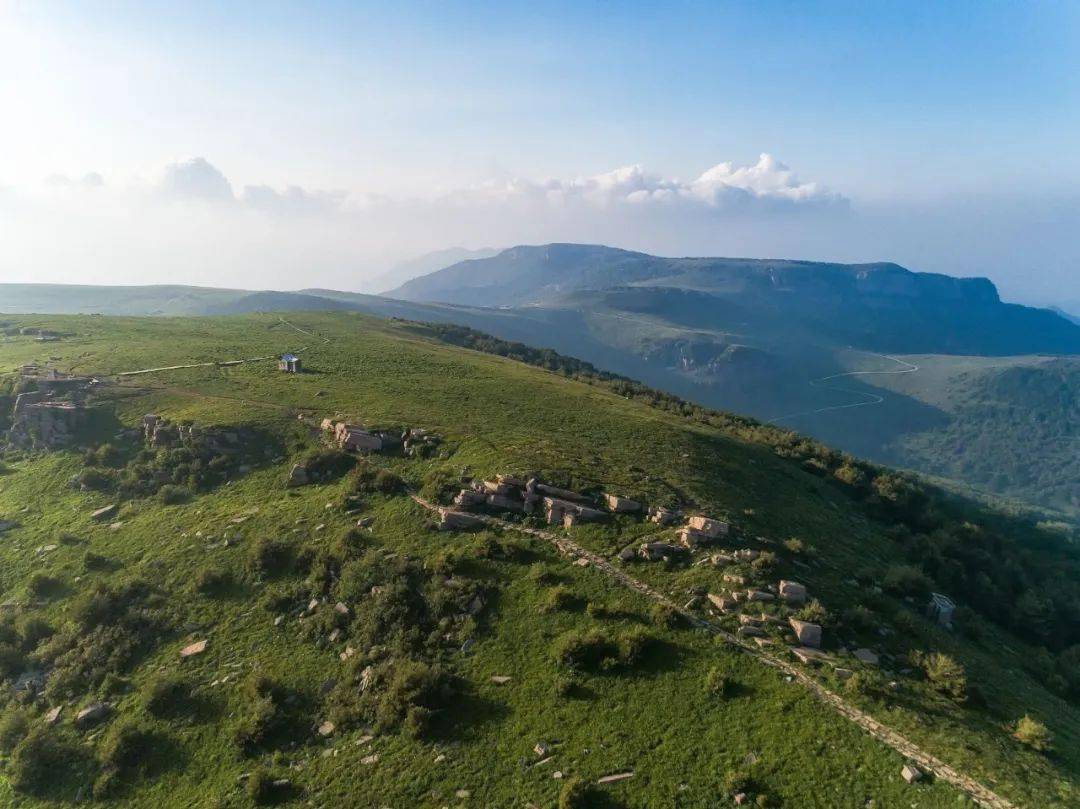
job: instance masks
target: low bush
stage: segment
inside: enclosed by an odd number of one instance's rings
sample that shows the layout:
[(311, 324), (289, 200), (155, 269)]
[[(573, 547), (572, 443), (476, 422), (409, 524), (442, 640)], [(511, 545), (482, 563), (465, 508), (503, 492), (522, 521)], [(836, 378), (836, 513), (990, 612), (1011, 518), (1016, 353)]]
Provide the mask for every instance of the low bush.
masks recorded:
[(274, 775), (262, 768), (256, 768), (250, 775), (247, 780), (245, 789), (252, 802), (257, 805), (265, 805), (273, 803), (277, 797), (278, 790), (275, 784), (276, 779)]
[(673, 607), (667, 604), (657, 603), (651, 609), (650, 616), (654, 625), (661, 628), (674, 629), (683, 625), (684, 620), (682, 615)]
[(26, 659), (24, 653), (17, 646), (7, 643), (0, 643), (0, 680), (6, 679), (14, 677), (23, 671), (26, 665)]
[(191, 499), (193, 495), (190, 489), (184, 486), (173, 484), (166, 484), (159, 489), (157, 495), (161, 503), (165, 505), (174, 505), (186, 503)]
[(379, 469), (375, 474), (373, 484), (375, 490), (380, 493), (387, 495), (393, 495), (404, 491), (405, 487), (404, 481), (397, 474), (385, 469)]
[(883, 589), (893, 595), (910, 597), (920, 599), (928, 597), (932, 587), (932, 583), (922, 570), (911, 565), (895, 564), (887, 568), (883, 581)]
[(18, 791), (38, 795), (47, 794), (56, 781), (58, 773), (67, 772), (81, 755), (74, 745), (53, 728), (39, 726), (32, 729), (13, 749), (7, 772), (11, 784)]
[(260, 683), (248, 687), (246, 697), (247, 704), (233, 728), (233, 740), (244, 755), (251, 755), (267, 744), (273, 734), (282, 724), (282, 716), (274, 696), (273, 689)]
[(184, 712), (189, 706), (191, 695), (191, 684), (177, 674), (158, 674), (147, 682), (142, 689), (140, 696), (140, 701), (147, 712), (158, 718), (168, 718), (176, 716)]
[(201, 594), (209, 596), (219, 596), (226, 593), (236, 585), (236, 579), (232, 571), (213, 568), (204, 568), (196, 574), (194, 585), (196, 591)]
[(15, 624), (20, 637), (23, 650), (30, 653), (39, 646), (41, 642), (49, 638), (55, 634), (55, 629), (45, 620), (37, 616), (21, 616)]
[(292, 570), (295, 559), (295, 550), (291, 543), (285, 540), (267, 537), (262, 537), (252, 545), (248, 555), (247, 564), (249, 570), (256, 575), (269, 578), (282, 575)]
[(590, 630), (585, 632), (571, 631), (556, 639), (552, 648), (553, 657), (560, 666), (570, 669), (579, 669), (597, 671), (608, 671), (623, 667), (631, 666), (638, 662), (652, 640), (651, 636), (636, 630), (626, 632), (613, 638), (597, 630)]
[(1038, 752), (1048, 752), (1052, 747), (1053, 737), (1045, 724), (1025, 714), (1013, 726), (1013, 737), (1022, 744)]
[(355, 456), (337, 449), (321, 449), (311, 452), (299, 462), (307, 469), (309, 478), (316, 481), (323, 481), (337, 479), (348, 473), (356, 463)]
[(104, 556), (88, 550), (84, 555), (83, 562), (83, 566), (86, 571), (99, 571), (108, 569), (109, 565), (109, 560)]
[(29, 732), (31, 727), (29, 717), (22, 708), (10, 708), (0, 719), (0, 752), (9, 753), (23, 740)]
[(943, 653), (936, 653), (925, 654), (917, 652), (913, 654), (913, 660), (924, 672), (928, 682), (934, 690), (958, 702), (962, 702), (966, 699), (967, 682), (966, 673), (963, 666), (953, 658)]
[(707, 674), (705, 683), (706, 691), (710, 696), (717, 697), (724, 697), (728, 695), (732, 689), (732, 683), (722, 670), (714, 667), (710, 669)]
[(27, 591), (30, 596), (36, 599), (47, 599), (61, 592), (63, 588), (63, 584), (59, 579), (40, 572), (36, 572), (30, 577), (27, 583)]
[(830, 613), (818, 599), (812, 599), (796, 613), (796, 617), (800, 620), (818, 624), (824, 627), (830, 626), (833, 622), (833, 617)]
[(588, 809), (597, 805), (597, 797), (594, 787), (589, 783), (579, 778), (571, 778), (564, 783), (559, 794), (558, 809)]
[(579, 602), (577, 595), (567, 587), (562, 585), (557, 585), (550, 588), (545, 592), (540, 605), (540, 611), (544, 613), (548, 613), (565, 610), (573, 609)]
[(81, 471), (76, 478), (76, 480), (80, 487), (86, 490), (97, 491), (107, 491), (113, 488), (116, 482), (116, 478), (115, 473), (107, 470), (103, 470), (95, 468), (88, 468)]

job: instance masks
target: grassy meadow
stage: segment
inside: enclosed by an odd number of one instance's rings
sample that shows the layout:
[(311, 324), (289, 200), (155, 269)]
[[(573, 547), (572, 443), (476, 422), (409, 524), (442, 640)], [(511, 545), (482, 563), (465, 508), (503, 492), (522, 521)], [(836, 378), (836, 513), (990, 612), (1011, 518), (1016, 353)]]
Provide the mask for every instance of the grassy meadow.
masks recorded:
[[(821, 675), (831, 686), (932, 753), (1023, 807), (1080, 806), (1080, 711), (1033, 680), (1023, 664), (1029, 648), (991, 626), (977, 639), (939, 630), (921, 617), (919, 606), (881, 592), (878, 579), (902, 555), (886, 529), (841, 488), (760, 446), (539, 368), (430, 341), (403, 324), (350, 313), (290, 313), (211, 318), (4, 317), (15, 325), (51, 328), (68, 335), (54, 344), (11, 335), (0, 344), (0, 375), (33, 360), (102, 379), (88, 445), (101, 444), (150, 413), (210, 428), (249, 430), (265, 441), (246, 470), (180, 502), (81, 489), (70, 482), (86, 468), (82, 451), (12, 454), (0, 469), (0, 519), (18, 523), (0, 536), (0, 601), (31, 669), (41, 650), (64, 641), (110, 674), (81, 692), (31, 699), (14, 689), (15, 671), (4, 682), (5, 717), (22, 715), (31, 733), (45, 728), (48, 709), (65, 705), (53, 733), (65, 754), (30, 790), (14, 782), (19, 744), (0, 754), (0, 805), (39, 808), (90, 799), (104, 769), (115, 776), (93, 799), (114, 806), (245, 807), (257, 802), (326, 807), (556, 806), (567, 783), (633, 770), (635, 777), (596, 788), (591, 806), (708, 807), (729, 805), (737, 775), (764, 807), (963, 807), (972, 802), (947, 784), (902, 782), (903, 758), (816, 701), (798, 685), (700, 631), (658, 620), (650, 603), (594, 570), (573, 565), (545, 543), (510, 531), (466, 533), (432, 531), (429, 515), (403, 493), (366, 490), (350, 514), (341, 505), (357, 484), (353, 473), (294, 489), (284, 487), (290, 465), (319, 446), (310, 421), (341, 414), (370, 426), (424, 426), (443, 437), (439, 452), (426, 459), (374, 456), (369, 466), (391, 471), (417, 490), (435, 478), (531, 471), (571, 487), (615, 492), (730, 519), (739, 537), (731, 545), (776, 553), (768, 579), (797, 578), (836, 616), (855, 605), (870, 605), (878, 623), (859, 629), (858, 640), (896, 658), (886, 677), (896, 688), (847, 689), (824, 667)], [(388, 649), (406, 648), (453, 683), (452, 696), (433, 706), (421, 732), (412, 732), (413, 711), (399, 724), (353, 718), (319, 733), (357, 667), (339, 657), (350, 645), (376, 668)], [(452, 578), (484, 592), (483, 607), (463, 620), (450, 608), (423, 638), (412, 638), (408, 620), (380, 614), (383, 592), (409, 579), (435, 604)], [(148, 594), (120, 607), (149, 629), (125, 656), (109, 658), (108, 621), (90, 627), (87, 605), (103, 586), (118, 592), (139, 580)], [(646, 635), (644, 650), (620, 666), (567, 669), (553, 653), (562, 638), (594, 630), (609, 639)], [(902, 662), (912, 649), (945, 652), (962, 663), (985, 704), (961, 705), (940, 695)], [(696, 588), (719, 589), (723, 570), (712, 566), (636, 563), (627, 570), (683, 603)], [(607, 555), (659, 530), (632, 517), (570, 530), (584, 546)], [(121, 371), (276, 354), (300, 350), (306, 373), (281, 375), (272, 361), (118, 377)], [(236, 728), (249, 722), (261, 679), (273, 684), (275, 722), (257, 744), (237, 744)], [(1019, 745), (1006, 727), (1025, 713), (1042, 720), (1056, 739), (1046, 755)], [(149, 709), (147, 691), (167, 677), (182, 683), (185, 696), (171, 713)], [(329, 641), (333, 605), (354, 581), (379, 584), (351, 600), (340, 638)], [(85, 731), (71, 724), (77, 709), (98, 699), (115, 706), (109, 719)], [(142, 754), (120, 756), (115, 727), (138, 726)], [(296, 564), (277, 568), (252, 562), (275, 539)], [(121, 505), (114, 521), (94, 522), (90, 512), (113, 501)], [(180, 648), (206, 638), (207, 651), (182, 661)], [(362, 633), (377, 624), (389, 634), (361, 648)], [(257, 795), (250, 783), (264, 777), (281, 783)], [(27, 626), (46, 625), (36, 648)], [(300, 619), (309, 598), (328, 600)], [(370, 529), (354, 530), (358, 517), (370, 518)], [(708, 685), (723, 677), (723, 694)]]

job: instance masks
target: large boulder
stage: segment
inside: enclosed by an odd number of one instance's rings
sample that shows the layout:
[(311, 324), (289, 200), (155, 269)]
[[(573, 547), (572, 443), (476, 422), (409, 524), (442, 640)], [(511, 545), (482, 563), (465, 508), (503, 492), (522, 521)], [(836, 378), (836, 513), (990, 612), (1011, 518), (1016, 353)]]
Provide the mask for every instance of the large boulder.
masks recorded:
[(800, 620), (790, 617), (789, 622), (800, 644), (807, 647), (814, 648), (820, 648), (822, 639), (822, 629), (820, 625)]
[(779, 583), (779, 597), (786, 603), (790, 605), (797, 606), (805, 604), (807, 597), (807, 590), (805, 586), (799, 583), (792, 581), (781, 580)]

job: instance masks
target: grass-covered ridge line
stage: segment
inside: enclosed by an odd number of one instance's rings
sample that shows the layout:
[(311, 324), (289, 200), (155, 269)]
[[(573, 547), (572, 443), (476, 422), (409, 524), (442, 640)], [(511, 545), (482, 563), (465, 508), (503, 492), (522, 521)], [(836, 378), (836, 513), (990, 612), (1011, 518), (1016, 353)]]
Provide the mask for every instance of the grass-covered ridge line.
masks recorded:
[[(250, 429), (273, 437), (282, 454), (172, 505), (153, 495), (124, 499), (115, 529), (88, 516), (109, 497), (69, 485), (87, 467), (83, 451), (8, 456), (0, 483), (0, 516), (20, 523), (0, 537), (0, 600), (13, 600), (11, 645), (33, 662), (48, 649), (89, 649), (85, 605), (128, 592), (134, 612), (103, 610), (105, 630), (147, 639), (67, 702), (56, 729), (43, 729), (53, 699), (8, 695), (10, 713), (23, 715), (36, 743), (5, 759), (9, 804), (50, 805), (100, 781), (101, 800), (123, 806), (249, 805), (258, 798), (324, 805), (555, 805), (565, 782), (633, 770), (635, 778), (599, 788), (613, 805), (723, 806), (735, 780), (748, 781), (773, 806), (956, 806), (959, 796), (944, 784), (905, 785), (898, 777), (903, 761), (775, 673), (664, 616), (594, 570), (569, 564), (543, 543), (489, 530), (473, 535), (429, 531), (427, 513), (404, 495), (374, 487), (375, 476), (352, 473), (289, 491), (283, 485), (290, 466), (316, 448), (312, 434), (296, 417), (349, 414), (366, 424), (425, 426), (443, 435), (442, 458), (374, 458), (370, 463), (420, 489), (461, 475), (533, 470), (571, 487), (619, 491), (651, 503), (676, 501), (733, 520), (741, 541), (772, 540), (776, 567), (760, 575), (802, 579), (835, 619), (825, 632), (873, 641), (875, 624), (897, 629), (879, 643), (899, 660), (915, 652), (942, 653), (959, 662), (987, 705), (960, 704), (917, 671), (901, 676), (899, 693), (868, 677), (849, 699), (1019, 805), (1068, 806), (1076, 799), (1078, 725), (1075, 709), (1030, 677), (1030, 648), (987, 623), (981, 642), (939, 631), (921, 618), (918, 606), (876, 588), (906, 552), (839, 483), (717, 427), (504, 359), (439, 344), (402, 325), (347, 315), (304, 315), (289, 320), (330, 340), (303, 353), (309, 373), (285, 377), (270, 364), (182, 370), (106, 386), (118, 420), (130, 429), (148, 412), (207, 428)], [(18, 336), (0, 346), (2, 368), (54, 355), (57, 368), (97, 374), (285, 350), (294, 340), (275, 315), (217, 319), (24, 318), (75, 335), (46, 347)], [(607, 670), (564, 666), (565, 638), (595, 632), (613, 638), (648, 637), (644, 650)], [(12, 778), (43, 737), (61, 743), (66, 774), (43, 793), (16, 790)], [(690, 588), (720, 586), (720, 568), (638, 564), (633, 574), (684, 600)], [(629, 517), (573, 529), (574, 540), (608, 556), (655, 529)], [(1042, 754), (1013, 739), (1010, 726), (1028, 713), (1053, 734), (1053, 751)], [(97, 729), (79, 730), (70, 723), (77, 709), (99, 699), (115, 709)], [(358, 702), (340, 700), (342, 690), (371, 664), (374, 692)], [(205, 652), (181, 661), (178, 650), (204, 638)], [(550, 746), (554, 760), (538, 767), (537, 742)], [(135, 746), (151, 751), (141, 761), (125, 753)], [(135, 620), (160, 620), (145, 634)]]

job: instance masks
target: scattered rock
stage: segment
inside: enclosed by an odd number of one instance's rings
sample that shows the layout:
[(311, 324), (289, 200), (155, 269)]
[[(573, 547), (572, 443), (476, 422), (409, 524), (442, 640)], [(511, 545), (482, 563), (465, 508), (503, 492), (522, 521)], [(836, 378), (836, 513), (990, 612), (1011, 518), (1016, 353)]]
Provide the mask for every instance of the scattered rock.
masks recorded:
[(335, 730), (335, 724), (328, 720), (318, 726), (318, 732), (320, 736), (327, 737), (333, 734)]
[(611, 783), (633, 778), (635, 774), (634, 771), (625, 771), (627, 772), (618, 773), (602, 777), (598, 779), (597, 783), (602, 784)]
[(923, 775), (922, 772), (915, 764), (909, 763), (904, 765), (901, 771), (901, 775), (906, 783), (911, 784), (916, 782), (922, 779)]
[(93, 520), (101, 522), (113, 518), (119, 511), (119, 504), (111, 504), (98, 509), (92, 512), (91, 516)]
[(206, 650), (208, 643), (208, 639), (203, 639), (190, 644), (182, 649), (181, 648), (180, 655), (181, 658), (187, 658), (201, 654)]
[(868, 665), (878, 666), (879, 661), (879, 656), (871, 650), (866, 648), (859, 648), (852, 653), (855, 658)]
[(111, 706), (105, 703), (94, 703), (79, 711), (76, 716), (74, 722), (77, 727), (87, 727), (95, 725), (99, 723), (109, 716), (112, 710)]
[(536, 755), (541, 758), (548, 756), (550, 752), (550, 746), (546, 743), (541, 741), (534, 746), (533, 750)]
[(511, 681), (513, 679), (509, 676), (501, 675), (493, 675), (489, 678), (491, 682), (498, 685), (503, 685)]
[(45, 722), (49, 725), (55, 725), (59, 720), (63, 707), (62, 705), (58, 705), (50, 710), (45, 716)]

